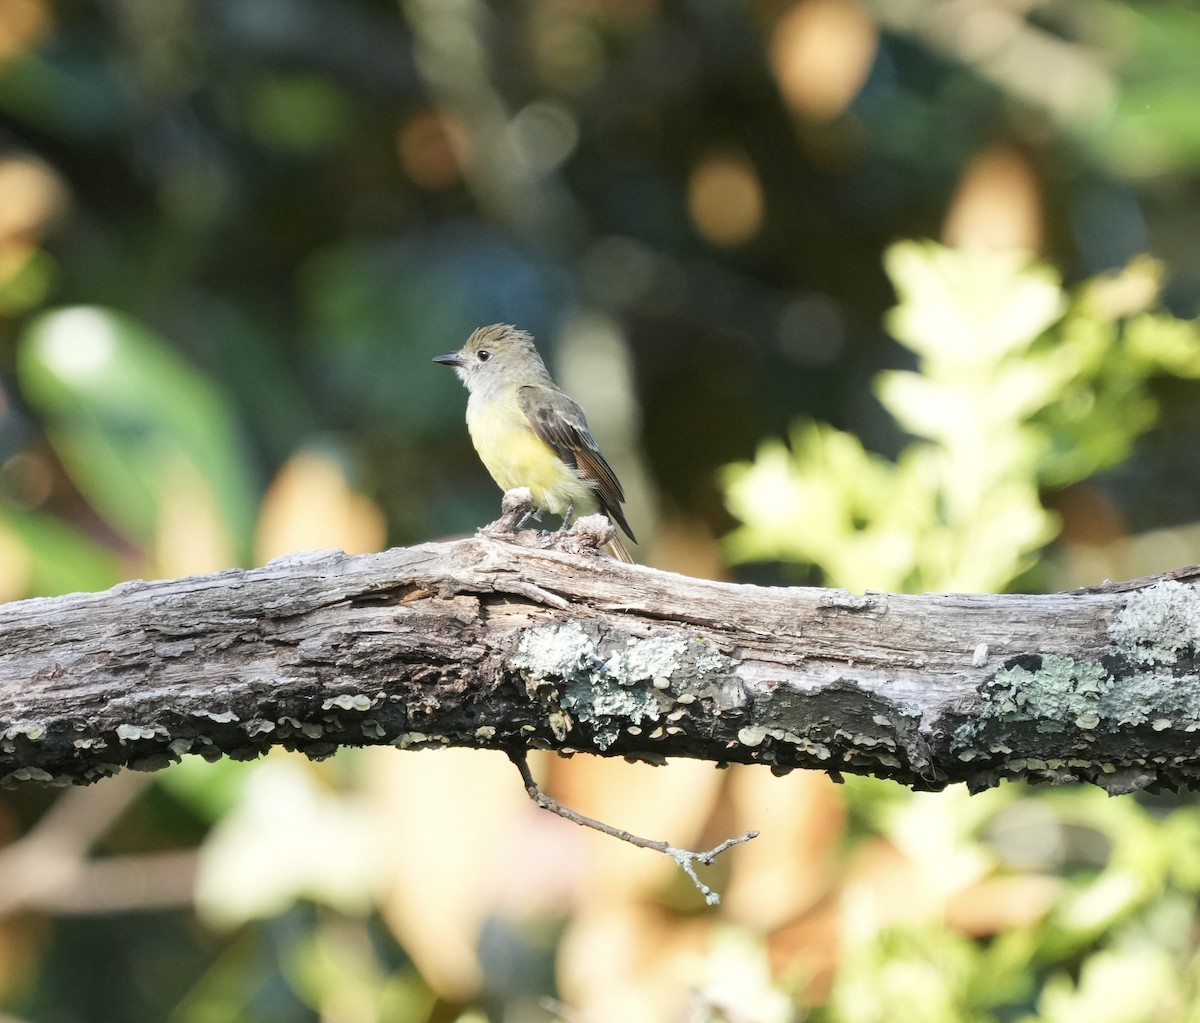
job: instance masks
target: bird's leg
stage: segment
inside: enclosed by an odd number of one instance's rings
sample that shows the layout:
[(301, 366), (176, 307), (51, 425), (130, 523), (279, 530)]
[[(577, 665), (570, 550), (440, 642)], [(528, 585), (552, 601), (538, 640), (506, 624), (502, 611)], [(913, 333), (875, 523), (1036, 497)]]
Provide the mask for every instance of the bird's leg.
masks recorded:
[(540, 513), (536, 508), (531, 508), (522, 515), (513, 528), (514, 532), (521, 530), (530, 519), (540, 522), (541, 518)]
[(565, 532), (569, 529), (571, 521), (574, 515), (575, 505), (573, 502), (568, 505), (567, 509), (562, 518), (562, 523), (558, 532)]

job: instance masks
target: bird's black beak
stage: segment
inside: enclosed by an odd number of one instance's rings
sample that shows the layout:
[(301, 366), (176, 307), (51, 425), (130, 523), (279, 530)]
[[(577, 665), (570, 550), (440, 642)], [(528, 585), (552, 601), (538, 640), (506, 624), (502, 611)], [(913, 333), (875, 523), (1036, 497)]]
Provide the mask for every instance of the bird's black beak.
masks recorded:
[(448, 365), (454, 367), (460, 367), (464, 365), (464, 360), (459, 353), (454, 353), (450, 354), (442, 355), (433, 358), (432, 362)]

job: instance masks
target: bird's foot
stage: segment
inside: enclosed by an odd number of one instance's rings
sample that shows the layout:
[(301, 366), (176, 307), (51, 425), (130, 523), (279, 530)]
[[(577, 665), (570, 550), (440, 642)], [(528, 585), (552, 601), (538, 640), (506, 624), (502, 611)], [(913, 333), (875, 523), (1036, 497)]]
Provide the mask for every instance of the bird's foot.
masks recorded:
[[(479, 530), (479, 534), (534, 548), (560, 550), (576, 554), (594, 553), (607, 548), (611, 554), (623, 550), (611, 520), (606, 515), (599, 513), (580, 517), (572, 522), (574, 507), (570, 507), (564, 519), (564, 526), (554, 531), (520, 531), (527, 519), (540, 519), (540, 514), (534, 503), (529, 488), (516, 488), (506, 492), (502, 500), (502, 513), (500, 518)], [(628, 554), (618, 556), (621, 560), (630, 561)]]
[(581, 517), (575, 521), (568, 531), (558, 530), (550, 535), (552, 548), (578, 554), (587, 553), (594, 553), (615, 540), (616, 534), (615, 528), (606, 515), (599, 513)]
[(570, 503), (562, 517), (562, 522), (558, 531), (560, 533), (566, 533), (570, 529), (575, 510), (575, 503)]

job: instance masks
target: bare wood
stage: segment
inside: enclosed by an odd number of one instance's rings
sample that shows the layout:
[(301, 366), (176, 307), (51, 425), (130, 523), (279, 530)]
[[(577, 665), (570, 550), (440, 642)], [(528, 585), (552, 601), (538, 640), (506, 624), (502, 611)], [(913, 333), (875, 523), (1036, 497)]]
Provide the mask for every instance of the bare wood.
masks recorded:
[(489, 535), (362, 556), (320, 552), (278, 560), (260, 569), (149, 583), (129, 583), (101, 593), (22, 601), (0, 607), (0, 784), (88, 782), (126, 767), (154, 770), (187, 753), (250, 759), (276, 744), (322, 758), (342, 745), (389, 744), (405, 749), (457, 746), (518, 751), (537, 747), (634, 757), (657, 763), (675, 756), (891, 777), (913, 787), (937, 789), (959, 780), (978, 790), (1007, 777), (1094, 782), (1111, 791), (1199, 785), (1200, 680), (1195, 663), (1200, 640), (1200, 567), (1096, 590), (1046, 595), (904, 595), (722, 584), (619, 563), (586, 549), (604, 536), (587, 534), (586, 520), (547, 550), (545, 534)]

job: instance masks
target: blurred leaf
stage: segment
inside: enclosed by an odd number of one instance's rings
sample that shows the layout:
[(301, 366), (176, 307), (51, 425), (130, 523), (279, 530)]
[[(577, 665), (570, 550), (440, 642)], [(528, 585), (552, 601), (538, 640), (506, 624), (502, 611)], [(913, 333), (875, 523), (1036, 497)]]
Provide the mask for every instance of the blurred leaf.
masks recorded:
[(13, 247), (0, 252), (0, 314), (10, 316), (32, 310), (44, 302), (58, 274), (58, 264), (42, 249)]
[(19, 511), (9, 508), (0, 513), (0, 523), (17, 537), (28, 555), (27, 569), (28, 581), (22, 593), (10, 595), (9, 600), (19, 596), (50, 596), (74, 592), (103, 590), (119, 582), (122, 574), (118, 558), (102, 544), (89, 538), (73, 527), (46, 514)]
[(156, 572), (167, 577), (180, 577), (218, 571), (242, 560), (234, 549), (212, 486), (182, 451), (163, 452), (161, 457), (156, 529), (153, 544), (153, 565)]
[[(996, 983), (1008, 979), (985, 973), (983, 952), (970, 940), (933, 926), (885, 928), (873, 935), (859, 930), (849, 932), (844, 949), (844, 962), (831, 997), (832, 1018), (842, 1023), (980, 1023), (986, 1018), (977, 1008), (988, 1003)], [(865, 906), (860, 909), (865, 917), (869, 911)]]
[(238, 805), (251, 775), (257, 769), (257, 765), (238, 762), (224, 758), (211, 762), (199, 756), (188, 756), (155, 775), (157, 783), (207, 821), (214, 822)]
[(269, 487), (260, 512), (255, 549), (256, 564), (292, 551), (319, 548), (340, 549), (352, 554), (380, 550), (386, 539), (386, 528), (381, 511), (370, 499), (352, 489), (337, 458), (325, 450), (309, 448), (296, 453), (281, 469)]
[(115, 127), (120, 107), (120, 89), (118, 77), (108, 62), (89, 60), (77, 50), (66, 46), (58, 52), (56, 61), (33, 52), (26, 52), (0, 66), (0, 108), (39, 127), (50, 135), (91, 138)]
[(1148, 373), (1168, 373), (1178, 376), (1192, 378), (1200, 377), (1200, 331), (1195, 322), (1181, 320), (1159, 313), (1147, 313), (1130, 320), (1125, 329), (1127, 350), (1138, 369)]
[(348, 134), (353, 111), (346, 98), (332, 83), (314, 76), (293, 75), (272, 77), (262, 82), (248, 105), (251, 130), (261, 141), (280, 149), (302, 152), (321, 150), (334, 144)]
[(219, 821), (203, 848), (196, 895), (197, 910), (215, 925), (228, 927), (280, 914), (298, 900), (307, 899), (353, 914), (365, 912), (373, 905), (381, 874), (380, 848), (371, 819), (361, 801), (327, 791), (318, 783), (311, 767), (297, 758), (274, 756), (249, 773), (237, 805)]
[(1175, 1018), (1184, 1005), (1178, 972), (1167, 953), (1146, 943), (1130, 943), (1122, 947), (1101, 951), (1085, 960), (1076, 984), (1061, 973), (1048, 982), (1038, 1002), (1038, 1015), (1026, 1018), (1028, 1023), (1149, 1023)]
[[(449, 749), (431, 756), (402, 754), (388, 748), (367, 751), (372, 768), (367, 793), (369, 818), (384, 855), (375, 879), (382, 889), (379, 907), (385, 921), (429, 985), (444, 998), (459, 1001), (470, 999), (483, 986), (485, 967), (481, 960), (481, 942), (485, 924), (505, 901), (517, 902), (521, 890), (545, 900), (562, 899), (564, 880), (557, 875), (571, 870), (571, 860), (555, 863), (558, 847), (543, 830), (543, 842), (519, 847), (513, 834), (530, 815), (536, 815), (519, 786), (511, 785), (511, 765), (499, 754)], [(436, 819), (438, 839), (429, 843), (412, 838)]]
[(699, 1002), (708, 1010), (707, 1019), (714, 1021), (741, 1019), (752, 1020), (756, 1023), (790, 1023), (794, 1018), (794, 1010), (790, 999), (773, 983), (767, 951), (764, 943), (745, 930), (726, 928), (715, 933), (696, 984)]
[(898, 467), (864, 450), (858, 438), (819, 424), (800, 423), (793, 426), (790, 449), (777, 441), (764, 441), (754, 462), (727, 466), (724, 479), (730, 510), (746, 524), (727, 537), (728, 551), (737, 560), (780, 557), (829, 565), (830, 577), (851, 588), (870, 586), (901, 588), (915, 567), (916, 549), (910, 538), (913, 526), (926, 518), (927, 490), (921, 482), (923, 467), (917, 459), (907, 459)]
[(290, 1023), (311, 1018), (303, 1004), (279, 977), (280, 950), (273, 945), (296, 941), (294, 931), (303, 924), (299, 921), (284, 919), (277, 928), (258, 931), (246, 928), (233, 935), (204, 974), (177, 1006), (170, 1016), (170, 1023), (211, 1023), (218, 1020), (253, 1020), (257, 1023)]
[(285, 961), (286, 973), (294, 988), (308, 1005), (319, 1011), (322, 1018), (340, 1018), (382, 1023), (393, 1020), (403, 1023), (422, 1023), (430, 1018), (437, 1002), (436, 996), (413, 969), (391, 970), (381, 961), (366, 920), (325, 915), (320, 919), (311, 935), (297, 935)]
[(1061, 316), (1065, 307), (1058, 274), (1046, 265), (1032, 264), (1021, 254), (954, 250), (931, 243), (903, 242), (888, 248), (884, 264), (898, 292), (900, 302), (887, 320), (893, 336), (937, 367), (976, 366), (983, 370), (998, 363), (1007, 354), (1025, 349)]
[(105, 518), (134, 541), (146, 545), (154, 536), (176, 458), (188, 462), (214, 494), (223, 524), (244, 559), (248, 549), (256, 495), (243, 457), (234, 416), (217, 388), (178, 358), (155, 334), (124, 314), (93, 307), (79, 307), (43, 314), (31, 322), (22, 334), (17, 364), (23, 391), (38, 411), (56, 451), (79, 489)]

